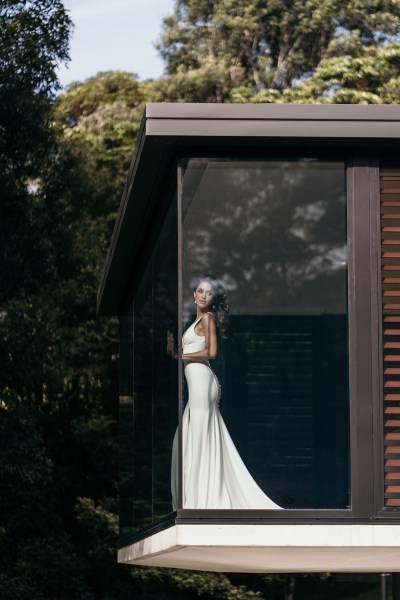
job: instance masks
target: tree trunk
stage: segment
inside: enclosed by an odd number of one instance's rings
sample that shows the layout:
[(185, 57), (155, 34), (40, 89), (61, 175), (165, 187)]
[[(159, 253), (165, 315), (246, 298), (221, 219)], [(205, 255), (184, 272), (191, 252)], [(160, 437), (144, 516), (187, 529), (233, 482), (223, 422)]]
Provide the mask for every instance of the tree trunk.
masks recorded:
[(293, 574), (289, 574), (286, 576), (285, 587), (285, 600), (294, 600), (294, 593), (296, 580), (296, 576)]

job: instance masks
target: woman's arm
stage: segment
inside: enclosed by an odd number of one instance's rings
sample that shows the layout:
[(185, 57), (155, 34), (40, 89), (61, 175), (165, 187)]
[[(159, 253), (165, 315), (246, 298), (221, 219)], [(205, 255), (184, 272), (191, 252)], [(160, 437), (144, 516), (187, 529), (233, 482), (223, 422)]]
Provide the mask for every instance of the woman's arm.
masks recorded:
[(201, 323), (205, 340), (206, 349), (200, 351), (188, 354), (182, 354), (182, 360), (202, 361), (210, 359), (215, 359), (217, 355), (217, 335), (214, 317), (209, 313), (207, 313), (202, 316)]

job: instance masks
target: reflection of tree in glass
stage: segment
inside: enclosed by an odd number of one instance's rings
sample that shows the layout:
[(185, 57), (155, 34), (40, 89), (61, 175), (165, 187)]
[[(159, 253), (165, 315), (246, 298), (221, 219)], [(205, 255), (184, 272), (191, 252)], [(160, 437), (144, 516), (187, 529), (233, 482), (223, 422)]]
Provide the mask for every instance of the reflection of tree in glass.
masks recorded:
[(191, 160), (185, 173), (183, 190), (184, 214), (184, 267), (188, 285), (193, 276), (205, 272), (217, 274), (226, 281), (233, 310), (238, 313), (300, 313), (345, 313), (346, 259), (344, 164), (339, 162), (301, 161), (272, 162), (216, 161)]
[(135, 292), (134, 311), (134, 429), (133, 433), (134, 451), (134, 491), (133, 508), (135, 528), (142, 527), (165, 515), (171, 511), (170, 466), (172, 443), (177, 423), (178, 374), (176, 361), (172, 361), (166, 350), (166, 333), (168, 329), (176, 333), (178, 305), (177, 294), (177, 218), (175, 201), (171, 205), (161, 228), (146, 269)]

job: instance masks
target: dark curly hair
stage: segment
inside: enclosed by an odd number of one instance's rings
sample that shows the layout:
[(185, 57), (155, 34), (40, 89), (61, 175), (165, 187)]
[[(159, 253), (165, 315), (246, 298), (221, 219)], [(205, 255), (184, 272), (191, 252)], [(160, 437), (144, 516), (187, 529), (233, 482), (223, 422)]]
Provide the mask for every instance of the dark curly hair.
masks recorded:
[(214, 315), (217, 331), (222, 337), (227, 338), (226, 333), (228, 329), (230, 312), (229, 305), (226, 296), (224, 287), (220, 281), (210, 276), (206, 276), (202, 277), (198, 277), (192, 291), (196, 291), (201, 282), (208, 282), (213, 287), (214, 293), (210, 312)]

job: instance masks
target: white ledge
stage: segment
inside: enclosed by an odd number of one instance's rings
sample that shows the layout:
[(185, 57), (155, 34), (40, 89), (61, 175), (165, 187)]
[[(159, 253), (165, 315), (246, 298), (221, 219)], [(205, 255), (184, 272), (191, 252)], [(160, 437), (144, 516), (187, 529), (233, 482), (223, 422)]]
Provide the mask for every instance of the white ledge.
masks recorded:
[(343, 525), (280, 525), (176, 525), (123, 548), (118, 553), (119, 562), (140, 565), (181, 568), (210, 571), (235, 572), (400, 572), (400, 525), (359, 525), (355, 524)]

